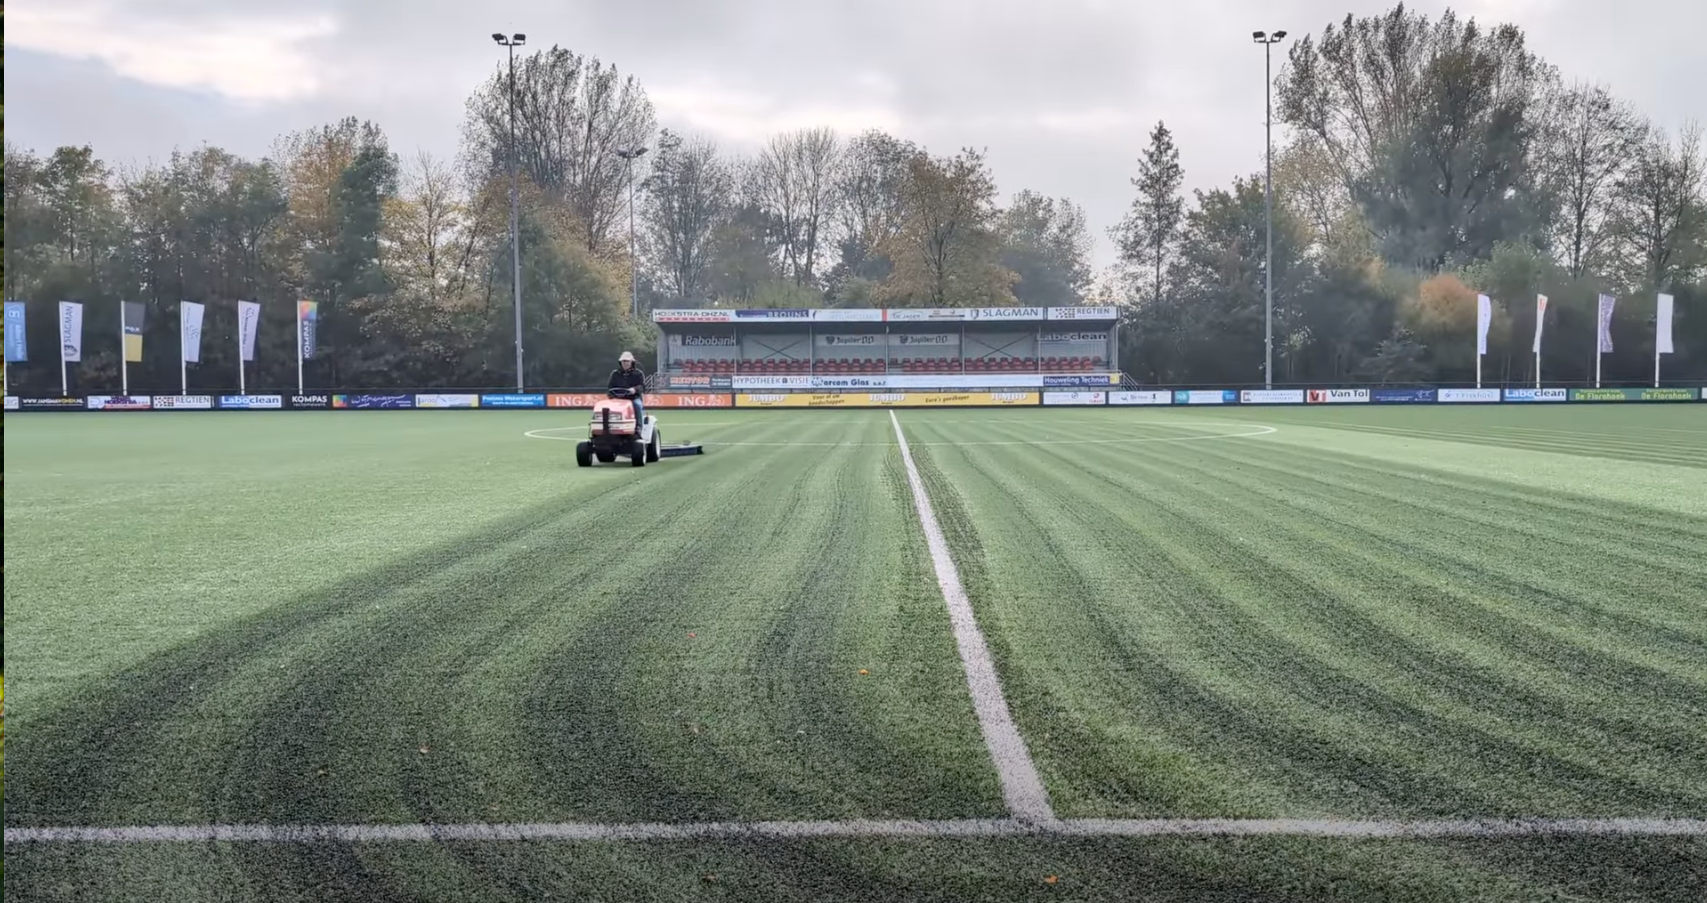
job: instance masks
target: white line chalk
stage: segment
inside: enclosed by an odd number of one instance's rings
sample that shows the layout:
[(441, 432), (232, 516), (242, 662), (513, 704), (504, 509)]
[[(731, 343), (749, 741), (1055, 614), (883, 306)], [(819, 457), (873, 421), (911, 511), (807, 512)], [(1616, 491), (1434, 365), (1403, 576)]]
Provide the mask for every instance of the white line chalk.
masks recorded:
[(974, 708), (1001, 782), (1004, 799), (1011, 813), (1020, 820), (1049, 822), (1055, 819), (1049, 799), (1034, 763), (1010, 714), (984, 638), (978, 627), (969, 602), (896, 414), (891, 410), (890, 416), (941, 592), (947, 604), (957, 645), (966, 673)]
[(283, 825), (191, 825), (5, 828), (4, 844), (47, 843), (86, 843), (109, 844), (245, 842), (261, 843), (507, 841), (666, 841), (747, 838), (1057, 836), (1081, 837), (1140, 836), (1260, 836), (1359, 839), (1407, 839), (1619, 836), (1707, 837), (1707, 819), (1669, 818), (1538, 818), (1534, 819), (1345, 820), (1331, 819), (1076, 819), (1037, 821), (1014, 819), (785, 821), (677, 823), (530, 823)]

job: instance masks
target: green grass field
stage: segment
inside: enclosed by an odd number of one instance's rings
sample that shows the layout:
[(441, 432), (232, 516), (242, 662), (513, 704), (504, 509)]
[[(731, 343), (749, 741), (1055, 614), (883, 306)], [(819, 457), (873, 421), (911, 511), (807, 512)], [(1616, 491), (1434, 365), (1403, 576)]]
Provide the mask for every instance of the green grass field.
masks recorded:
[[(668, 439), (705, 441), (705, 457), (577, 470), (569, 443), (584, 414), (542, 411), (8, 417), (4, 623), (11, 674), (6, 829), (70, 826), (522, 824), (1004, 818), (1006, 813), (888, 412), (660, 412)], [(1645, 407), (902, 411), (897, 414), (1037, 771), (1062, 819), (1707, 818), (1707, 405)], [(1707, 838), (1590, 836), (1480, 839), (1039, 835), (980, 837), (720, 837), (672, 840), (7, 843), (7, 900), (1692, 900), (1707, 897)]]

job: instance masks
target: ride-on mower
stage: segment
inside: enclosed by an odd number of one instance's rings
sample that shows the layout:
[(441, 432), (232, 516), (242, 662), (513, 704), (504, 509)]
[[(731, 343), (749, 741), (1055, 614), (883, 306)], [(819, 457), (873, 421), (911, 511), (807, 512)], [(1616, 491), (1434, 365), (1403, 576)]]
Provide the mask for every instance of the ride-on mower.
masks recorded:
[(661, 435), (655, 415), (647, 414), (641, 423), (636, 423), (630, 389), (614, 388), (609, 390), (608, 397), (595, 403), (592, 409), (589, 438), (576, 445), (577, 466), (590, 467), (595, 459), (601, 463), (612, 463), (619, 457), (628, 457), (635, 468), (668, 457), (703, 454), (702, 446), (695, 445), (666, 446), (662, 444)]

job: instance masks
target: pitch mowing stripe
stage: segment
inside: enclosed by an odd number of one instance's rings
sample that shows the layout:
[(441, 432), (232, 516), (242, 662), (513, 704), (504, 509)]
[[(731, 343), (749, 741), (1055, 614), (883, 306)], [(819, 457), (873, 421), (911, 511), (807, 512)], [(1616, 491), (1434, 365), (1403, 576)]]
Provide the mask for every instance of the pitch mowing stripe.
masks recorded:
[(475, 842), (508, 841), (663, 841), (717, 838), (915, 837), (1066, 836), (1070, 837), (1151, 836), (1271, 836), (1367, 839), (1414, 839), (1591, 836), (1707, 836), (1707, 819), (1619, 818), (1415, 820), (1255, 819), (1076, 819), (1037, 821), (1016, 818), (947, 820), (854, 820), (670, 823), (516, 823), (353, 825), (185, 825), (94, 827), (6, 828), (4, 843), (92, 843), (115, 844), (242, 842), (275, 843)]
[(896, 413), (889, 411), (890, 418), (942, 594), (948, 606), (958, 649), (964, 666), (974, 707), (988, 748), (998, 772), (1008, 810), (1023, 820), (1053, 821), (1055, 817), (1039, 773), (1010, 714), (986, 642), (977, 625), (973, 611), (948, 548), (947, 541), (935, 516)]

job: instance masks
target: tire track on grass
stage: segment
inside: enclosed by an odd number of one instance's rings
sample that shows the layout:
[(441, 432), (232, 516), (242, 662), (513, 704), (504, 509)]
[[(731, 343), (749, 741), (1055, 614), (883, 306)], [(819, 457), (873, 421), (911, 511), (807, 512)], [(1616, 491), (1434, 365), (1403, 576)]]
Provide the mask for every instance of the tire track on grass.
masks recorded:
[[(1434, 736), (1443, 731), (1492, 755), (1500, 749), (1499, 758), (1511, 763), (1521, 759), (1534, 763), (1531, 751), (1513, 749), (1503, 739), (1448, 723), (1373, 688), (1357, 686), (1348, 689), (1339, 676), (1321, 670), (1321, 662), (1307, 674), (1297, 666), (1310, 655), (1295, 646), (1295, 638), (1273, 634), (1247, 616), (1224, 606), (1216, 616), (1235, 625), (1233, 632), (1249, 646), (1250, 640), (1263, 638), (1255, 649), (1271, 670), (1270, 678), (1291, 687), (1291, 693), (1332, 709), (1336, 702), (1342, 705), (1347, 695), (1358, 695), (1360, 703), (1373, 714), (1380, 713), (1395, 727), (1416, 732), (1418, 722), (1432, 726)], [(1069, 561), (1074, 553), (1058, 544), (1055, 533), (1064, 526), (1048, 517), (1049, 511), (1085, 510), (1086, 499), (1079, 494), (1079, 488), (1065, 485), (1056, 468), (1038, 467), (1022, 475), (1023, 485), (1049, 491), (1052, 504), (1009, 493), (1022, 510), (1029, 510), (1040, 540)], [(1387, 763), (1371, 759), (1358, 760), (1352, 778), (1370, 785), (1369, 776), (1385, 774), (1383, 794), (1397, 798), (1433, 797), (1441, 801), (1439, 791), (1422, 787), (1425, 776), (1397, 772)], [(1207, 559), (1187, 557), (1188, 571), (1203, 572), (1202, 567), (1242, 570), (1246, 582), (1262, 575), (1238, 564), (1211, 564)], [(1313, 596), (1308, 586), (1292, 580), (1280, 592), (1295, 605), (1309, 605)], [(1341, 616), (1339, 629), (1356, 629), (1372, 642), (1391, 642), (1380, 628), (1366, 623), (1347, 625)], [(1190, 530), (1212, 529), (1187, 513), (1188, 504), (1169, 511)], [(1462, 799), (1449, 805), (1453, 811), (1480, 811)], [(1097, 612), (1092, 611), (1104, 633), (1119, 632)], [(1317, 741), (1294, 742), (1294, 757)], [(1094, 515), (1082, 518), (1089, 524), (1109, 522)], [(1102, 498), (1091, 503), (1104, 511), (1110, 506)], [(1572, 769), (1569, 762), (1552, 762), (1553, 768)]]
[[(1664, 766), (1689, 749), (1693, 758), (1707, 762), (1707, 738), (1685, 726), (1698, 696), (1691, 686), (1654, 671), (1641, 672), (1639, 683), (1624, 660), (1587, 653), (1574, 643), (1554, 641), (1552, 649), (1535, 651), (1533, 629), (1506, 650), (1533, 653), (1532, 662), (1548, 678), (1521, 681), (1507, 670), (1489, 670), (1498, 658), (1484, 653), (1462, 667), (1453, 661), (1443, 673), (1432, 663), (1442, 655), (1437, 642), (1411, 641), (1385, 656), (1438, 695), (1468, 703), (1481, 721), (1484, 713), (1496, 715), (1515, 727), (1485, 728), (1503, 734), (1517, 733), (1529, 744), (1568, 738), (1576, 745), (1566, 757), (1601, 771), (1610, 759), (1628, 759), (1638, 747), (1649, 754), (1650, 769), (1645, 784), (1668, 799), (1702, 798), (1699, 785), (1678, 786), (1677, 772)], [(1267, 519), (1281, 542), (1305, 552), (1319, 545), (1360, 566), (1329, 570), (1334, 585), (1322, 585), (1325, 593), (1388, 620), (1387, 613), (1397, 602), (1437, 625), (1442, 594), (1463, 596), (1459, 587), (1424, 585), (1401, 549), (1385, 559), (1375, 553), (1384, 543), (1354, 542), (1336, 517), (1299, 511), (1300, 501), (1276, 495), (1270, 499), (1277, 516)], [(1565, 686), (1587, 682), (1598, 690), (1589, 698), (1560, 699), (1554, 691), (1562, 680)], [(1337, 621), (1323, 621), (1318, 635), (1336, 643), (1346, 629)], [(1486, 635), (1490, 618), (1484, 614), (1480, 622), (1465, 620), (1462, 635)], [(1238, 477), (1238, 485), (1255, 497), (1266, 495), (1259, 479)], [(1467, 653), (1449, 631), (1437, 635), (1455, 657)], [(1359, 661), (1356, 643), (1326, 655), (1349, 662)], [(1294, 571), (1307, 582), (1320, 583), (1322, 571), (1308, 568)], [(1644, 687), (1642, 700), (1631, 699), (1631, 686)], [(1381, 597), (1381, 605), (1365, 606), (1356, 600)], [(1652, 702), (1639, 710), (1631, 707), (1638, 701)], [(1583, 753), (1596, 749), (1592, 761), (1583, 759)], [(1328, 511), (1346, 511), (1346, 505), (1329, 506)]]
[[(1308, 458), (1301, 452), (1277, 451), (1258, 465), (1221, 458), (1228, 467), (1255, 466), (1286, 476), (1286, 480), (1317, 487), (1324, 503), (1312, 512), (1319, 521), (1378, 539), (1409, 556), (1426, 555), (1444, 572), (1458, 573), (1466, 567), (1465, 559), (1425, 544), (1431, 534), (1424, 523), (1408, 535), (1400, 531), (1402, 521), (1357, 516), (1371, 506), (1411, 516), (1419, 510), (1454, 527), (1463, 520), (1485, 530), (1477, 535), (1476, 551), (1519, 565), (1554, 546), (1570, 546), (1582, 554), (1552, 553), (1560, 567), (1534, 570), (1520, 578), (1482, 568), (1474, 569), (1475, 585), (1495, 587), (1515, 597), (1552, 599), (1547, 611), (1550, 622), (1513, 621), (1532, 631), (1557, 634), (1557, 618), (1589, 621), (1585, 626), (1602, 636), (1639, 637), (1652, 647), (1672, 650), (1678, 664), (1707, 660), (1707, 634), (1690, 634), (1674, 623), (1657, 623), (1650, 614), (1636, 614), (1626, 607), (1612, 608), (1582, 588), (1594, 586), (1600, 595), (1616, 590), (1645, 608), (1670, 612), (1695, 608), (1707, 613), (1707, 577), (1686, 558), (1676, 557), (1657, 568), (1646, 556), (1614, 551), (1629, 542), (1629, 533), (1594, 535), (1562, 517), (1553, 526), (1527, 509), (1523, 498), (1512, 498), (1502, 510), (1478, 504), (1473, 490), (1427, 480), (1425, 492), (1383, 488), (1383, 484), (1421, 483), (1405, 471), (1353, 468), (1366, 482), (1323, 476), (1319, 454)], [(1241, 484), (1251, 494), (1282, 504), (1299, 504), (1268, 481), (1246, 481)], [(1583, 563), (1608, 557), (1621, 558), (1631, 567), (1619, 569)], [(1208, 474), (1209, 465), (1187, 464)], [(1568, 637), (1575, 645), (1584, 638), (1579, 635)], [(1437, 491), (1444, 499), (1429, 501)]]

